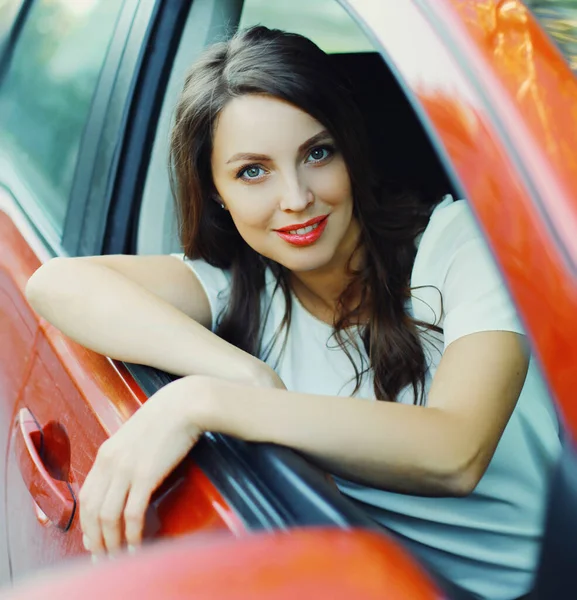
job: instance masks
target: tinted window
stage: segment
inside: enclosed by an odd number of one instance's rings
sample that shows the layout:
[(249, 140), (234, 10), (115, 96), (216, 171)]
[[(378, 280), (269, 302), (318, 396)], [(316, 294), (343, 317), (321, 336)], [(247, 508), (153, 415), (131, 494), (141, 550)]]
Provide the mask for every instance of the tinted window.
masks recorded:
[(301, 34), (311, 39), (327, 53), (342, 53), (368, 51), (375, 50), (357, 25), (336, 0), (296, 0), (271, 2), (271, 0), (245, 0), (239, 26), (241, 28), (259, 24)]
[(7, 155), (15, 170), (45, 209), (56, 230), (61, 233), (64, 221), (82, 134), (100, 72), (122, 3), (118, 0), (37, 0), (31, 8), (15, 48), (11, 63), (0, 88), (0, 151)]
[(553, 39), (569, 63), (572, 70), (577, 73), (577, 0), (525, 0), (525, 2), (532, 11), (543, 27)]

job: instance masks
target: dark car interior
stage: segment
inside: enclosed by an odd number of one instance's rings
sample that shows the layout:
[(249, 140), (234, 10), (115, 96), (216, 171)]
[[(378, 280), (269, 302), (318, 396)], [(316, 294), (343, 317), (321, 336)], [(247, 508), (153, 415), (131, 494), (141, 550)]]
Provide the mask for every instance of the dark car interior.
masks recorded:
[(365, 118), (372, 153), (387, 170), (385, 178), (395, 184), (395, 187), (404, 188), (418, 193), (425, 203), (432, 204), (437, 202), (446, 194), (451, 194), (456, 198), (455, 188), (446, 173), (446, 169), (441, 163), (438, 152), (433, 146), (430, 140), (406, 95), (390, 70), (386, 68), (382, 58), (377, 52), (367, 53), (332, 54), (331, 58), (339, 69), (346, 75), (354, 92), (354, 97)]

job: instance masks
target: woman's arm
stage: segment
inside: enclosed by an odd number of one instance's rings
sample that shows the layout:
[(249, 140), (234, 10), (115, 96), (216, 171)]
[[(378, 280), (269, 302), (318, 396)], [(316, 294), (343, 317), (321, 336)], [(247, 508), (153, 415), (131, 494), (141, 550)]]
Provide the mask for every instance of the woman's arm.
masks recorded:
[[(349, 398), (290, 393), (280, 390), (256, 390), (226, 382), (210, 381), (205, 406), (193, 401), (190, 405), (190, 416), (202, 429), (230, 434), (248, 441), (277, 443), (302, 451), (333, 473), (369, 486), (413, 494), (462, 496), (471, 492), (485, 472), (522, 389), (528, 366), (528, 355), (522, 335), (508, 332), (482, 332), (463, 337), (450, 345), (444, 354), (430, 390), (427, 408)], [(191, 381), (193, 387), (199, 383)]]
[(508, 332), (482, 332), (463, 337), (451, 344), (443, 356), (430, 391), (428, 408), (350, 398), (295, 393), (280, 389), (263, 389), (204, 376), (184, 377), (161, 389), (113, 436), (103, 444), (80, 492), (80, 517), (87, 549), (95, 553), (118, 550), (124, 538), (130, 544), (138, 544), (141, 539), (145, 511), (152, 493), (194, 444), (202, 430), (226, 433), (248, 441), (278, 443), (303, 452), (332, 472), (370, 486), (414, 494), (462, 496), (472, 491), (484, 472), (516, 403), (526, 375), (528, 359), (523, 336)]
[(97, 352), (122, 361), (149, 365), (177, 375), (201, 374), (254, 384), (281, 384), (277, 376), (259, 360), (219, 338), (208, 329), (212, 320), (210, 306), (204, 290), (193, 272), (179, 259), (169, 256), (117, 256), (53, 259), (40, 268), (29, 280), (26, 290), (28, 301), (38, 313), (75, 341)]

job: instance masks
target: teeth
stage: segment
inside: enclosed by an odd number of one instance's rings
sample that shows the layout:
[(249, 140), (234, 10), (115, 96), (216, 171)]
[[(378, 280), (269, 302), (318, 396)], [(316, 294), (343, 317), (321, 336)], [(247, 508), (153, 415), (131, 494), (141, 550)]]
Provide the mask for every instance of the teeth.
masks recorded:
[(316, 224), (295, 230), (293, 230), (289, 231), (290, 234), (297, 235), (303, 235), (312, 231), (318, 227), (319, 223), (316, 223)]

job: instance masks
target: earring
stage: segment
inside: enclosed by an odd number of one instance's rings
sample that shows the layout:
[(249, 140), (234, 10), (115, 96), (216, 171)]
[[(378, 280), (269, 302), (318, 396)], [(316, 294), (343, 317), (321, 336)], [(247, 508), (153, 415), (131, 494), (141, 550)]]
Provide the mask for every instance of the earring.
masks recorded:
[(219, 204), (222, 209), (226, 210), (226, 207), (224, 203), (218, 194), (213, 194), (212, 199)]

